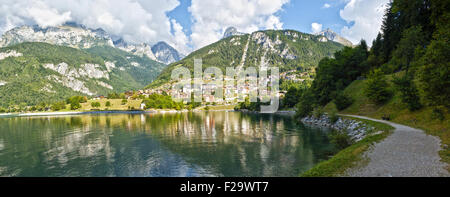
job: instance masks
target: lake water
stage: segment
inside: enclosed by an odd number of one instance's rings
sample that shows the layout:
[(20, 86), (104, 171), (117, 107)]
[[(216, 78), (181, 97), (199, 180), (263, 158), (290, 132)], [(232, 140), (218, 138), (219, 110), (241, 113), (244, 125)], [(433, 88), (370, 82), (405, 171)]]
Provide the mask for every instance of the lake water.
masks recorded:
[(0, 118), (0, 176), (58, 176), (150, 176), (154, 177), (215, 176), (296, 176), (309, 169), (319, 162), (326, 159), (337, 150), (329, 141), (326, 130), (308, 127), (298, 123), (289, 115), (249, 114), (237, 112), (195, 112), (193, 113), (161, 114), (107, 114), (48, 117), (22, 117)]

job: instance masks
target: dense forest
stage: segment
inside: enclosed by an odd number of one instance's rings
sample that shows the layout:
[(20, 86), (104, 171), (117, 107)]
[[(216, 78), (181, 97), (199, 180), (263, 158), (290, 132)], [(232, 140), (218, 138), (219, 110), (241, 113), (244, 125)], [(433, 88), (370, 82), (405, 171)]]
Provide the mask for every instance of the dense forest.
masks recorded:
[[(343, 93), (344, 89), (355, 80), (366, 79), (363, 93), (374, 105), (381, 105), (389, 100), (394, 93), (398, 94), (402, 103), (406, 105), (411, 112), (426, 107), (432, 107), (435, 114), (446, 114), (450, 106), (448, 100), (450, 96), (450, 65), (450, 47), (449, 43), (450, 33), (449, 19), (450, 1), (444, 0), (395, 0), (390, 3), (385, 15), (381, 31), (373, 42), (371, 49), (363, 39), (358, 46), (354, 48), (347, 47), (336, 53), (333, 58), (325, 58), (320, 61), (315, 79), (310, 88), (300, 89), (294, 94), (298, 95), (297, 116), (302, 117), (309, 115), (316, 109), (333, 102), (338, 110), (343, 110), (352, 104), (352, 98)], [(393, 76), (393, 88), (387, 83), (386, 76)]]

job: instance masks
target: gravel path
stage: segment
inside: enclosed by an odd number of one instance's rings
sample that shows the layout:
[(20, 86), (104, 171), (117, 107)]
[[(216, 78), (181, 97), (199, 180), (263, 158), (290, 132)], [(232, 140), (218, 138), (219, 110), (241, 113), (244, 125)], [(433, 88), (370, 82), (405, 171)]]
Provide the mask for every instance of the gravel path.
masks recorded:
[(348, 169), (345, 176), (360, 177), (435, 177), (442, 176), (449, 177), (450, 173), (445, 168), (446, 164), (440, 161), (438, 153), (441, 149), (440, 139), (437, 137), (425, 134), (425, 132), (421, 130), (394, 123), (387, 121), (379, 120), (361, 116), (349, 115), (344, 115), (347, 116), (370, 120), (385, 123), (396, 128), (392, 134), (382, 141), (373, 145), (363, 156), (369, 159), (366, 163), (354, 168)]

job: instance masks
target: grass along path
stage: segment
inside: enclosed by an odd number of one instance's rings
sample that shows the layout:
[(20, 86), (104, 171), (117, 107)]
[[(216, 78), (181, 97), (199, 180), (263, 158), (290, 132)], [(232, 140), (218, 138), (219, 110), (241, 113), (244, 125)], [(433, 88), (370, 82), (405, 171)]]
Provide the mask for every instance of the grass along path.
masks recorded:
[(392, 176), (399, 177), (414, 177), (418, 176), (422, 177), (437, 176), (450, 176), (449, 172), (445, 169), (446, 165), (445, 163), (441, 162), (438, 153), (441, 149), (440, 139), (437, 137), (425, 134), (423, 130), (412, 128), (407, 126), (386, 121), (361, 116), (351, 115), (346, 115), (346, 116), (364, 119), (387, 124), (393, 126), (395, 129), (392, 134), (382, 141), (376, 144), (367, 152), (363, 155), (370, 160), (364, 165), (355, 166), (345, 171), (345, 176), (372, 177), (377, 176), (388, 177)]
[(300, 175), (304, 177), (329, 177), (342, 176), (347, 169), (354, 167), (363, 159), (363, 153), (369, 149), (373, 144), (380, 141), (384, 139), (389, 135), (394, 128), (390, 125), (369, 120), (356, 118), (352, 117), (341, 117), (342, 118), (346, 118), (355, 119), (362, 122), (375, 128), (376, 131), (382, 131), (380, 132), (373, 132), (366, 137), (362, 140), (340, 151), (330, 159), (322, 162), (318, 164), (311, 169), (307, 171)]

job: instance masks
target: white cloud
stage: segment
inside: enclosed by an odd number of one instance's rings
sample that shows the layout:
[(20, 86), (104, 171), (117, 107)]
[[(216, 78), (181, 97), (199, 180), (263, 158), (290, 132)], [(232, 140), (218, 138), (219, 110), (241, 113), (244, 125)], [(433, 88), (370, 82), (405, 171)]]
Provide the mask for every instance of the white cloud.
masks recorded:
[[(188, 40), (177, 22), (167, 17), (166, 13), (176, 8), (179, 4), (179, 0), (79, 0), (75, 1), (71, 0), (60, 0), (56, 1), (52, 0), (1, 0), (0, 7), (0, 34), (16, 26), (38, 24), (43, 27), (60, 25), (68, 21), (74, 21), (92, 28), (102, 28), (110, 34), (121, 36), (128, 42), (137, 43), (142, 42), (155, 43), (159, 41), (165, 41), (174, 46), (175, 48), (188, 45)], [(186, 52), (185, 46), (181, 51)]]
[(188, 54), (190, 51), (191, 49), (186, 45), (189, 43), (189, 39), (183, 31), (183, 27), (175, 20), (173, 19), (170, 21), (173, 29), (174, 33), (175, 40), (171, 42), (167, 43), (177, 49), (182, 53), (184, 54)]
[(281, 29), (283, 25), (276, 13), (282, 10), (283, 5), (289, 2), (289, 0), (216, 0), (212, 1), (196, 0), (192, 0), (192, 4), (189, 8), (193, 21), (191, 40), (194, 49), (197, 49), (217, 41), (222, 38), (224, 32), (227, 27), (232, 26), (236, 27), (239, 31), (247, 33), (261, 29)]
[(355, 23), (351, 26), (344, 26), (341, 30), (341, 35), (348, 39), (354, 43), (358, 43), (362, 39), (366, 40), (369, 45), (372, 43), (373, 39), (375, 39), (381, 27), (383, 18), (387, 4), (391, 0), (347, 0), (347, 3), (344, 9), (340, 10), (340, 17), (349, 23)]
[(332, 6), (330, 4), (326, 3), (325, 3), (322, 8), (326, 8), (324, 9), (329, 8)]
[(29, 14), (36, 22), (38, 24), (42, 27), (45, 27), (59, 25), (69, 20), (71, 20), (71, 12), (69, 11), (60, 14), (59, 11), (53, 8), (49, 8), (47, 5), (42, 2), (38, 1), (32, 3), (32, 7), (27, 7), (26, 9)]
[(322, 24), (316, 23), (315, 22), (311, 24), (311, 29), (312, 33), (317, 33), (321, 31), (322, 31)]

